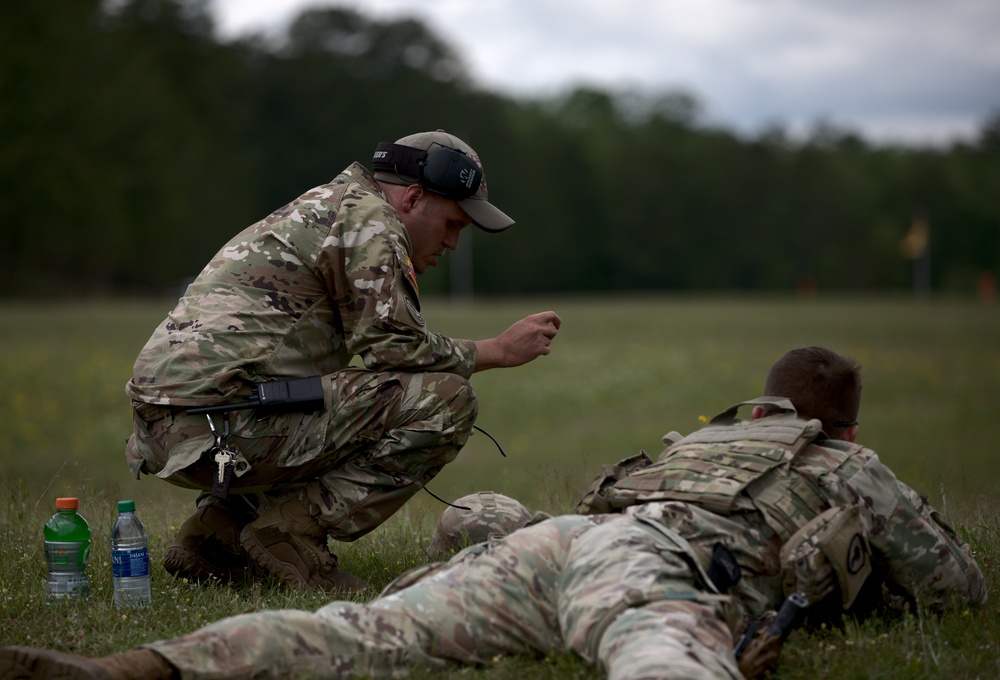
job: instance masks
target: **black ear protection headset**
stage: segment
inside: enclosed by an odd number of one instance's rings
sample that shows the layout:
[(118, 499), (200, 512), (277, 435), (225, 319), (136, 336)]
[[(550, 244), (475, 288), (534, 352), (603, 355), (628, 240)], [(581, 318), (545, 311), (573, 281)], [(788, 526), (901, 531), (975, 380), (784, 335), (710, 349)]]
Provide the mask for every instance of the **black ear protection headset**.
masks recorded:
[(372, 162), (374, 171), (393, 173), (399, 177), (403, 176), (416, 177), (418, 183), (428, 191), (456, 200), (465, 199), (475, 194), (481, 183), (483, 174), (481, 168), (471, 157), (460, 150), (444, 146), (439, 146), (429, 151), (392, 143), (382, 142), (377, 145)]

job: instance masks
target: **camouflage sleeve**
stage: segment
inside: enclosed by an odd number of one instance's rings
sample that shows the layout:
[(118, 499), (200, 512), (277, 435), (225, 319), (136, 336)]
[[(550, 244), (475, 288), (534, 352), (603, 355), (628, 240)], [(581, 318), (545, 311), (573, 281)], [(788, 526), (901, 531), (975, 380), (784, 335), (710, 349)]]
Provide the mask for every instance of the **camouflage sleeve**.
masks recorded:
[(471, 376), (477, 358), (474, 341), (454, 339), (429, 331), (420, 310), (417, 281), (408, 253), (409, 241), (404, 228), (389, 205), (371, 194), (361, 194), (358, 200), (351, 202), (333, 226), (322, 251), (323, 257), (316, 263), (325, 277), (341, 313), (347, 349), (351, 354), (360, 356), (366, 368), (375, 370), (394, 369), (453, 372), (467, 378)]
[(895, 589), (915, 598), (918, 603), (936, 609), (945, 607), (984, 603), (986, 599), (985, 585), (982, 573), (968, 545), (960, 541), (956, 533), (931, 506), (927, 505), (911, 488), (899, 481), (889, 469), (874, 454), (849, 482), (873, 512), (873, 524), (869, 537), (872, 550), (888, 568), (888, 582)]

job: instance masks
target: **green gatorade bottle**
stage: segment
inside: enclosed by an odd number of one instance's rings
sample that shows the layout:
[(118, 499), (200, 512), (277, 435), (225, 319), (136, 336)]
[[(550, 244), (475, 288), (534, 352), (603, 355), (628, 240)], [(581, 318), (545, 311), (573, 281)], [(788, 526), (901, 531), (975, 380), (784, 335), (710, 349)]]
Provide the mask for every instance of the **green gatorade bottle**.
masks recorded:
[(91, 533), (88, 523), (77, 511), (80, 503), (76, 497), (56, 498), (56, 512), (46, 523), (44, 528), (45, 550), (48, 569), (48, 577), (46, 583), (46, 592), (50, 600), (85, 596), (89, 594), (89, 586), (86, 574), (86, 567), (91, 541)]

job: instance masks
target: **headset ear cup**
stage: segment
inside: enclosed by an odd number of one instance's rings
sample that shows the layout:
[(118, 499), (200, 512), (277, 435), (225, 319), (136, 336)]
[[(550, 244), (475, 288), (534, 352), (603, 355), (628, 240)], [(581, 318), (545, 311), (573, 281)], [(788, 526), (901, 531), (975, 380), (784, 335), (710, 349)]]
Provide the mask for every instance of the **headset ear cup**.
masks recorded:
[(477, 163), (470, 157), (459, 150), (443, 147), (429, 153), (421, 168), (421, 184), (430, 191), (455, 199), (467, 198), (476, 193), (481, 182), (482, 172)]

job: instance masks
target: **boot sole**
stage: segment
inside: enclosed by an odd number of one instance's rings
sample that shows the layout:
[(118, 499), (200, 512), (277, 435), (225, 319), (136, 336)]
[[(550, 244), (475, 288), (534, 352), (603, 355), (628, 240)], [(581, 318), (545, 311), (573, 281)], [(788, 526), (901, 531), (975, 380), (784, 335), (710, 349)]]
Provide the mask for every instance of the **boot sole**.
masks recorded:
[(0, 649), (0, 679), (5, 680), (112, 680), (112, 676), (104, 669), (83, 658), (54, 651), (25, 647), (7, 647)]

